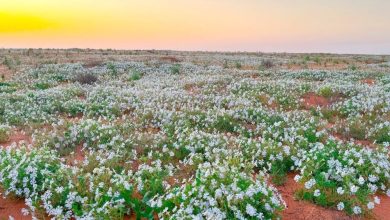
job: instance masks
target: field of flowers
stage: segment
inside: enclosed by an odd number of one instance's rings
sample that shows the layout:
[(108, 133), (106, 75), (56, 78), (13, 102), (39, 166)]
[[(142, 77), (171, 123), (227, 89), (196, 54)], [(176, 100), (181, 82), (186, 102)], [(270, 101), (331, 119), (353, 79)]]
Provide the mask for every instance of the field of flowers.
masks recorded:
[(302, 55), (274, 54), (167, 52), (150, 51), (123, 55), (94, 51), (101, 54), (99, 62), (85, 61), (62, 51), (55, 62), (33, 63), (45, 57), (20, 54), (19, 65), (14, 56), (2, 52), (12, 74), (3, 75), (0, 84), (0, 187), (2, 195), (8, 201), (22, 199), (26, 206), (19, 212), (37, 219), (141, 219), (290, 219), (282, 213), (290, 207), (279, 189), (291, 176), (298, 186), (293, 193), (293, 197), (343, 214), (344, 218), (378, 218), (374, 213), (382, 201), (390, 196), (390, 68), (387, 57), (370, 56)]

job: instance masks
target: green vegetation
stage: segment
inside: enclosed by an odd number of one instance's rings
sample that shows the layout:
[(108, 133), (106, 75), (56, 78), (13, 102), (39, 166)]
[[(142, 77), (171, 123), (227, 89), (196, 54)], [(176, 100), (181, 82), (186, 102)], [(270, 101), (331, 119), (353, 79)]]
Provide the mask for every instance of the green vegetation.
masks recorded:
[[(310, 202), (333, 210), (339, 210), (355, 218), (370, 216), (380, 201), (378, 194), (390, 195), (389, 112), (388, 98), (390, 78), (379, 62), (383, 57), (363, 55), (358, 56), (323, 54), (285, 54), (148, 51), (86, 50), (35, 50), (16, 53), (2, 51), (15, 62), (15, 73), (0, 82), (0, 146), (0, 185), (5, 202), (13, 202), (12, 198), (19, 198), (28, 204), (23, 211), (39, 219), (48, 217), (56, 219), (120, 219), (135, 217), (141, 219), (277, 219), (284, 215), (285, 207), (289, 206), (288, 212), (297, 211), (283, 201), (285, 195)], [(293, 179), (297, 182), (293, 192), (280, 190)], [(343, 68), (353, 63), (360, 68), (354, 70)], [(373, 79), (375, 83), (363, 83), (363, 79)], [(23, 64), (23, 68), (17, 65), (16, 56)]]

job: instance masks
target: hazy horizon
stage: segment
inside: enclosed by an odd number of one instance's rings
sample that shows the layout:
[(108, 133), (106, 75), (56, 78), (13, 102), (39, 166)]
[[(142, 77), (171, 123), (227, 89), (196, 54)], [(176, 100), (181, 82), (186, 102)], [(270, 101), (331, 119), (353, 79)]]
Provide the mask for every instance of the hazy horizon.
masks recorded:
[(364, 1), (356, 0), (316, 2), (300, 0), (292, 1), (282, 0), (277, 2), (265, 0), (249, 0), (238, 2), (232, 0), (194, 1), (167, 0), (163, 2), (155, 0), (142, 1), (136, 0), (127, 1), (121, 0), (104, 1), (100, 0), (67, 0), (50, 1), (46, 0), (18, 0), (10, 1), (0, 0), (2, 7), (0, 11), (0, 24), (0, 48), (74, 48), (144, 50), (154, 49), (160, 50), (199, 51), (224, 51), (312, 53), (367, 54), (390, 55), (390, 15), (387, 11), (390, 6), (390, 2), (383, 0)]
[(322, 51), (317, 52), (313, 51), (314, 52), (305, 52), (283, 51), (277, 51), (279, 52), (271, 51), (261, 51), (259, 50), (255, 51), (235, 50), (198, 50), (172, 49), (166, 48), (168, 49), (155, 49), (151, 48), (147, 49), (139, 49), (107, 48), (90, 48), (84, 47), (86, 48), (78, 47), (59, 48), (49, 47), (0, 47), (0, 50), (25, 50), (29, 49), (40, 50), (104, 50), (127, 51), (155, 51), (186, 52), (190, 52), (197, 53), (195, 52), (204, 53), (253, 53), (276, 54), (316, 54), (351, 55), (361, 55), (384, 56), (390, 56), (390, 53), (347, 53), (339, 52), (341, 53), (335, 52), (320, 52)]

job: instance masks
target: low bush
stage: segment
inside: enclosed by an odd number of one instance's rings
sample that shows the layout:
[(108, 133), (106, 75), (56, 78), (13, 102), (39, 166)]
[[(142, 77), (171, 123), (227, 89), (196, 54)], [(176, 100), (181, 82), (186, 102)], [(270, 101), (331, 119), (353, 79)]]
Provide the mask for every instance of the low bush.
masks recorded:
[(355, 139), (362, 140), (364, 140), (366, 137), (366, 132), (365, 125), (362, 123), (358, 121), (354, 121), (356, 122), (352, 122), (348, 127), (348, 129), (347, 134), (351, 137)]
[(160, 212), (159, 217), (163, 219), (276, 219), (278, 216), (278, 212), (284, 209), (284, 203), (274, 187), (268, 185), (264, 179), (260, 175), (255, 178), (249, 173), (242, 172), (238, 167), (230, 166), (223, 164), (215, 164), (205, 163), (200, 165), (193, 181), (182, 186), (171, 190), (165, 195), (156, 199), (152, 204), (156, 209), (165, 211)]
[(268, 60), (262, 60), (261, 62), (260, 69), (269, 69), (275, 66), (275, 65), (272, 60), (266, 59)]
[(0, 167), (1, 185), (5, 190), (4, 195), (6, 196), (11, 193), (19, 197), (23, 197), (31, 199), (30, 205), (33, 206), (39, 204), (39, 196), (47, 189), (43, 187), (45, 182), (53, 178), (55, 173), (60, 169), (60, 163), (59, 158), (56, 157), (54, 152), (43, 149), (29, 149), (23, 146), (22, 146), (17, 149), (6, 150), (0, 149), (0, 161), (1, 159)]
[(0, 125), (0, 143), (2, 143), (8, 141), (10, 133), (10, 127), (5, 125)]
[(36, 89), (40, 90), (44, 90), (50, 88), (50, 84), (46, 82), (37, 82), (39, 83), (35, 83), (34, 86)]
[(320, 56), (319, 58), (318, 56), (314, 58), (314, 62), (317, 64), (320, 64), (321, 62)]
[(139, 72), (135, 70), (131, 71), (131, 73), (129, 79), (130, 81), (134, 81), (138, 80), (142, 78), (142, 74)]
[(223, 68), (225, 69), (229, 68), (228, 60), (225, 59), (223, 62)]
[(322, 87), (318, 92), (318, 94), (326, 98), (330, 98), (333, 94), (333, 92), (332, 88), (328, 87)]
[(297, 193), (300, 198), (311, 201), (325, 207), (333, 207), (339, 210), (344, 210), (348, 213), (357, 215), (366, 213), (373, 209), (375, 205), (380, 203), (378, 198), (372, 199), (375, 194), (379, 192), (390, 194), (390, 166), (388, 150), (386, 148), (382, 148), (377, 151), (352, 145), (340, 145), (330, 141), (325, 144), (318, 143), (300, 160), (295, 163), (303, 165), (300, 169), (301, 173), (295, 177), (295, 180), (303, 184), (304, 188)]
[(354, 65), (350, 65), (349, 68), (350, 70), (355, 71), (359, 68), (357, 66), (353, 64)]
[(235, 130), (235, 126), (236, 122), (235, 122), (234, 118), (228, 115), (224, 115), (222, 116), (218, 116), (216, 120), (213, 125), (213, 127), (219, 131), (224, 132), (234, 132)]
[(382, 125), (373, 133), (375, 134), (372, 134), (371, 139), (377, 143), (381, 144), (384, 143), (390, 143), (390, 125), (389, 127), (388, 123), (386, 123)]
[(6, 56), (4, 59), (2, 64), (8, 67), (8, 69), (13, 69), (15, 64), (13, 60), (10, 58)]
[(98, 218), (105, 219), (123, 219), (123, 216), (133, 211), (140, 217), (146, 217), (150, 219), (152, 216), (152, 209), (141, 199), (134, 197), (134, 188), (132, 184), (132, 173), (117, 172), (110, 167), (116, 164), (111, 165), (109, 160), (105, 159), (97, 162), (94, 167), (89, 168), (89, 163), (93, 163), (92, 159), (97, 157), (95, 156), (80, 168), (67, 166), (61, 163), (55, 152), (45, 149), (29, 149), (23, 146), (18, 149), (4, 150), (0, 148), (0, 166), (1, 186), (6, 189), (4, 193), (5, 196), (12, 194), (19, 197), (25, 197), (29, 209), (22, 212), (30, 212), (35, 217), (41, 215), (41, 210), (56, 219), (94, 219)]
[(338, 115), (341, 114), (336, 110), (335, 110), (327, 108), (322, 108), (321, 110), (321, 114), (323, 118), (325, 118), (328, 122), (332, 123), (335, 123)]
[(237, 69), (241, 69), (242, 68), (242, 64), (241, 63), (237, 61), (236, 63), (235, 61), (235, 66)]
[(116, 66), (112, 63), (108, 63), (107, 65), (107, 69), (108, 69), (110, 74), (114, 77), (116, 77), (118, 74), (118, 70)]
[(98, 80), (97, 76), (94, 75), (89, 73), (84, 73), (86, 74), (80, 74), (76, 77), (75, 81), (79, 82), (81, 84), (93, 84), (98, 81)]
[(180, 74), (180, 65), (178, 64), (174, 64), (176, 65), (172, 65), (170, 68), (171, 74), (176, 74), (174, 75), (179, 74)]

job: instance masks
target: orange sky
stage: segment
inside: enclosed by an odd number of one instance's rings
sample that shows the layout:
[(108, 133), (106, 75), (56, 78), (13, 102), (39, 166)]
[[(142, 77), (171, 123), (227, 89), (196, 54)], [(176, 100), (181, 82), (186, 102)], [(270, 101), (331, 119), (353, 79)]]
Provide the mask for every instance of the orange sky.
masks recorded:
[(381, 54), (390, 54), (390, 1), (384, 0), (335, 0), (321, 1), (299, 0), (281, 0), (275, 1), (265, 0), (111, 0), (0, 0), (0, 47), (30, 47), (71, 48), (75, 47), (86, 48), (151, 49), (208, 50), (298, 52), (376, 53)]

